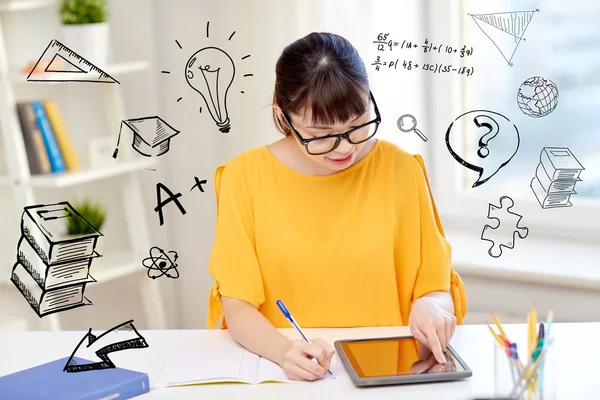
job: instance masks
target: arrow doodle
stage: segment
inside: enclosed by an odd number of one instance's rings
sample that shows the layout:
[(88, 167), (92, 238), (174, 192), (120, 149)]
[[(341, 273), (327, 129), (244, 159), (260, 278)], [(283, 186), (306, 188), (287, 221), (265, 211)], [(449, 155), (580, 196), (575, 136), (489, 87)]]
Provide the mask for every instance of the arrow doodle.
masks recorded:
[(144, 348), (149, 347), (145, 339), (139, 333), (133, 325), (133, 320), (129, 320), (105, 332), (99, 336), (94, 335), (91, 328), (81, 340), (68, 360), (63, 370), (67, 372), (79, 372), (93, 370), (112, 368), (117, 368), (108, 357), (108, 353), (135, 348)]

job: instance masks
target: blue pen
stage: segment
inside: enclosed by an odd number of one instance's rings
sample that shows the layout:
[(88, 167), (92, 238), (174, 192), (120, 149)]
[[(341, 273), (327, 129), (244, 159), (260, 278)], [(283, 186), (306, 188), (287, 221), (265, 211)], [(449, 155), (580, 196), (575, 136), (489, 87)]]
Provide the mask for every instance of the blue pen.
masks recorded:
[[(548, 340), (545, 339), (550, 339), (550, 330), (553, 320), (553, 310), (550, 310), (547, 316), (544, 332), (544, 339), (543, 351), (548, 347)], [(544, 377), (544, 364), (539, 366), (538, 376), (538, 380), (539, 386), (538, 384), (537, 388), (539, 392), (543, 387)]]
[[(306, 336), (300, 327), (295, 321), (291, 314), (287, 309), (281, 300), (277, 300), (276, 304), (277, 304), (279, 308), (292, 325), (294, 327), (295, 327), (305, 341), (310, 344), (311, 343), (310, 339)], [(331, 370), (330, 368), (328, 372), (335, 380), (335, 376)]]

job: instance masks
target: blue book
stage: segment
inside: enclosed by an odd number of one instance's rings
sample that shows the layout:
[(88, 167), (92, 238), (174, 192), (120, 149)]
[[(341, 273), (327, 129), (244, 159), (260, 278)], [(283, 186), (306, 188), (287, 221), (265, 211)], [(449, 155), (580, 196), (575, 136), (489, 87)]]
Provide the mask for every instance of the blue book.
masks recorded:
[[(65, 372), (64, 368), (70, 357), (64, 358), (1, 377), (0, 378), (0, 399), (5, 400), (21, 400), (25, 399), (48, 400), (70, 400), (129, 399), (148, 392), (150, 388), (148, 374), (120, 368), (111, 368), (78, 372)], [(73, 357), (78, 363), (88, 364), (93, 362), (81, 358)]]
[(53, 131), (44, 107), (42, 101), (36, 101), (31, 104), (36, 117), (37, 121), (48, 155), (52, 170), (52, 172), (61, 172), (65, 170), (66, 166), (59, 146)]

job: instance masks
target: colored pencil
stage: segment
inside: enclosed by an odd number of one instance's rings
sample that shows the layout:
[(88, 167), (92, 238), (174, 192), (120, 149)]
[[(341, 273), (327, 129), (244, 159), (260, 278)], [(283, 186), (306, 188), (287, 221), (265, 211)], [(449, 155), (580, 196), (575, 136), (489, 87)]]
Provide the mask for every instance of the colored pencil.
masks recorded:
[(500, 332), (500, 333), (504, 338), (508, 339), (508, 337), (506, 333), (502, 327), (498, 318), (492, 313), (491, 314), (493, 319)]

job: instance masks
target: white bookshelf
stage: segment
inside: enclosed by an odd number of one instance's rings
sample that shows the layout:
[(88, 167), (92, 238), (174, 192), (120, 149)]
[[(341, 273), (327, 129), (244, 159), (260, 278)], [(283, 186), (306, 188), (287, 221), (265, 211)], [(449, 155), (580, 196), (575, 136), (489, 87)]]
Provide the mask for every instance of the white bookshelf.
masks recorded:
[[(85, 168), (75, 171), (67, 171), (63, 173), (52, 173), (41, 175), (34, 175), (30, 177), (29, 185), (34, 188), (63, 188), (80, 184), (87, 183), (120, 176), (140, 171), (151, 168), (156, 165), (154, 159), (144, 159), (131, 161), (117, 162), (113, 165), (109, 166), (94, 168)], [(0, 177), (0, 187), (11, 186), (13, 183), (7, 175)]]
[(17, 11), (24, 11), (36, 9), (44, 8), (56, 5), (56, 0), (5, 0), (0, 2), (0, 13), (12, 12)]
[[(105, 167), (84, 167), (77, 170), (37, 175), (30, 174), (26, 151), (16, 108), (17, 98), (17, 85), (32, 84), (26, 80), (27, 75), (10, 69), (5, 42), (11, 39), (4, 36), (3, 19), (9, 12), (24, 11), (44, 8), (58, 4), (53, 0), (0, 0), (0, 136), (4, 153), (0, 158), (6, 165), (8, 173), (0, 177), (0, 196), (12, 195), (18, 210), (36, 203), (36, 189), (56, 190), (113, 179), (115, 184), (115, 195), (120, 195), (123, 215), (123, 230), (128, 232), (130, 249), (115, 251), (103, 248), (101, 257), (94, 260), (89, 273), (96, 281), (95, 286), (128, 276), (140, 276), (140, 303), (151, 329), (166, 329), (166, 319), (162, 295), (155, 281), (147, 277), (142, 261), (151, 246), (147, 224), (141, 205), (144, 204), (140, 187), (139, 172), (155, 167), (155, 159), (139, 156), (133, 158), (133, 152), (122, 144), (118, 160), (108, 159)], [(103, 98), (111, 134), (115, 141), (121, 121), (126, 118), (122, 90), (120, 84), (98, 84), (105, 92)], [(145, 59), (98, 66), (119, 81), (119, 77), (148, 69), (150, 65)], [(42, 324), (53, 330), (60, 330), (60, 312), (43, 317)], [(0, 285), (15, 286), (9, 281), (11, 266), (0, 266)], [(62, 82), (35, 82), (36, 88), (43, 98), (44, 85), (61, 86)], [(26, 323), (15, 320), (14, 324)], [(49, 7), (48, 12), (57, 12)], [(32, 317), (24, 315), (24, 320)], [(77, 132), (68, 132), (71, 136)], [(69, 85), (80, 83), (63, 83)]]

